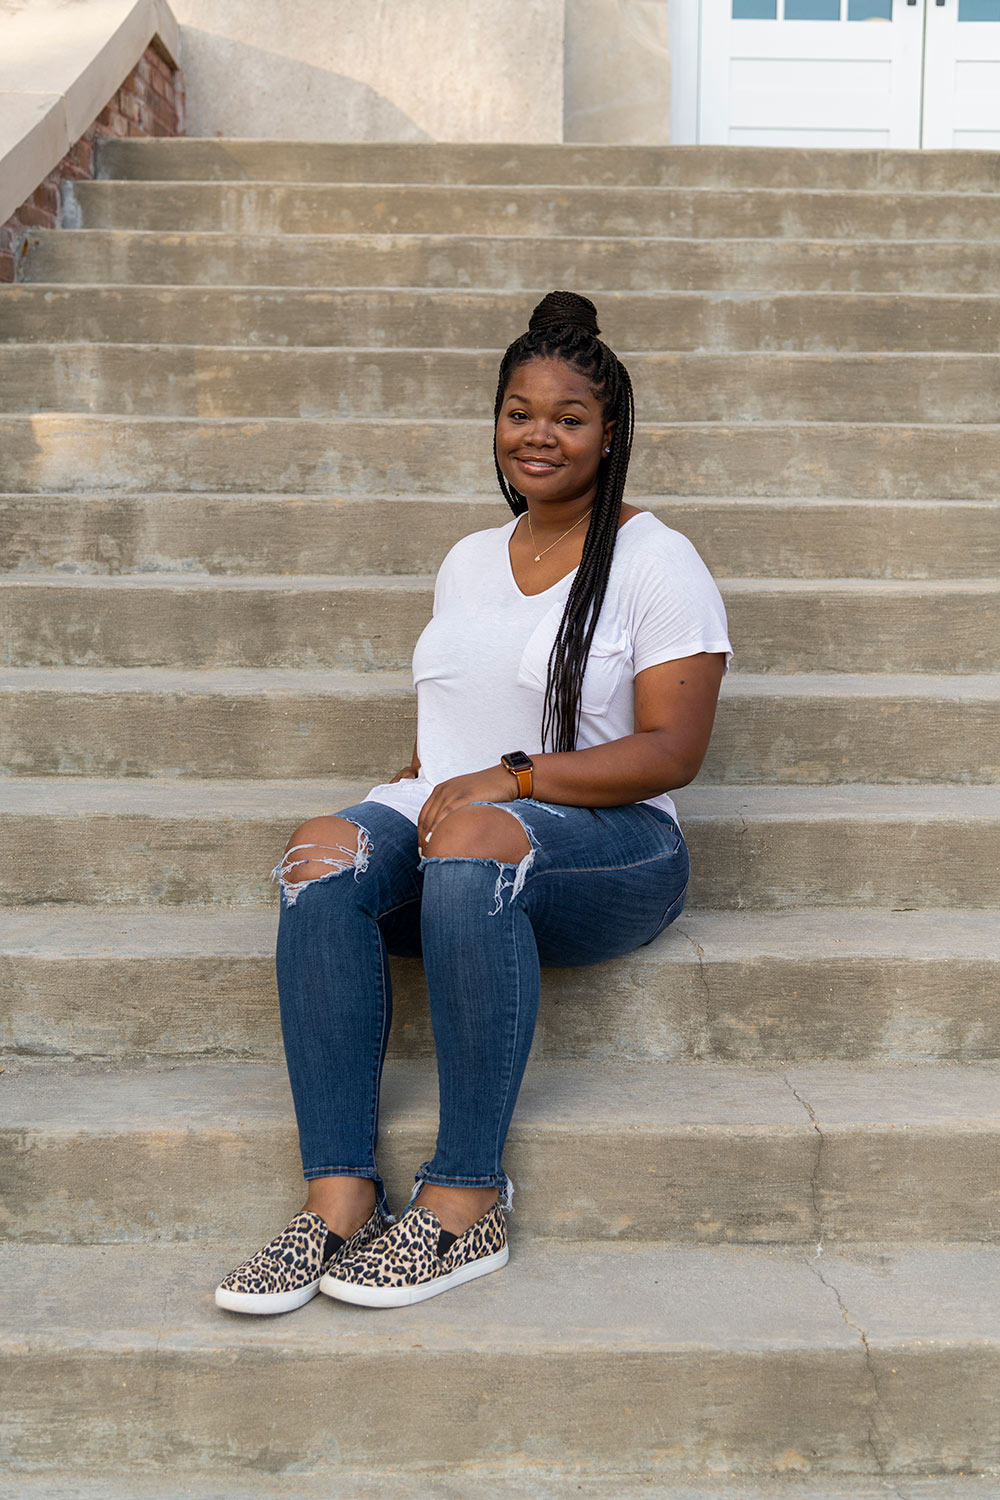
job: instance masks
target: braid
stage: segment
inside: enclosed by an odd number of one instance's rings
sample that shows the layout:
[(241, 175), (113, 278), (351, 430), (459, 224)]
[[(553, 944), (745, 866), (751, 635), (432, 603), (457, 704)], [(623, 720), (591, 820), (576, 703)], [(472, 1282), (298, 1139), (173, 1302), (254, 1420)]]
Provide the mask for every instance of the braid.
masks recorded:
[[(602, 403), (604, 422), (615, 421), (610, 455), (602, 459), (598, 473), (597, 490), (581, 557), (549, 659), (542, 719), (541, 745), (560, 752), (575, 749), (580, 716), (582, 684), (589, 653), (604, 599), (613, 556), (634, 431), (634, 405), (631, 381), (626, 368), (600, 338), (594, 304), (574, 292), (550, 292), (534, 310), (527, 331), (509, 346), (500, 365), (494, 415), (497, 422), (513, 370), (538, 358), (559, 358), (586, 376)], [(501, 470), (494, 441), (494, 460), (500, 489), (515, 516), (527, 511), (526, 499), (507, 482)]]

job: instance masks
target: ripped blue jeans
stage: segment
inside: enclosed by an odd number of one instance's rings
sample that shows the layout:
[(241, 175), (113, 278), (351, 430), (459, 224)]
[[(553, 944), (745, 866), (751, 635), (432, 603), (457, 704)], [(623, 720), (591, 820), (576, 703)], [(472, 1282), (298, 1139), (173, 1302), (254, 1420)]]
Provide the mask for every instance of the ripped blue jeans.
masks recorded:
[(380, 1081), (391, 1020), (390, 952), (423, 955), (438, 1067), (440, 1120), (434, 1157), (419, 1168), (416, 1181), (464, 1187), (497, 1187), (509, 1208), (512, 1188), (502, 1166), (502, 1152), (531, 1046), (539, 1003), (540, 967), (585, 965), (613, 958), (652, 941), (681, 911), (690, 868), (684, 838), (668, 814), (641, 804), (593, 810), (522, 800), (498, 805), (518, 818), (532, 847), (517, 866), (484, 859), (419, 857), (416, 826), (398, 811), (374, 801), (356, 805), (339, 814), (360, 828), (357, 853), (345, 849), (326, 876), (297, 886), (283, 879), (276, 962), (282, 1029), (306, 1179), (342, 1175), (372, 1178), (382, 1207), (386, 1202), (376, 1163)]

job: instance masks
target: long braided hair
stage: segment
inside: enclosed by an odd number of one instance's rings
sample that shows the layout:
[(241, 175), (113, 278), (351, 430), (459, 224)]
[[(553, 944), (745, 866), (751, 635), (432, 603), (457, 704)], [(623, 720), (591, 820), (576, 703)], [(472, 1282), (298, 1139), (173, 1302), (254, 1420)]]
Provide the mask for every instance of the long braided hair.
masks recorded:
[[(629, 373), (610, 348), (600, 339), (596, 308), (590, 300), (573, 292), (553, 291), (546, 295), (531, 314), (528, 330), (509, 346), (501, 362), (495, 404), (495, 428), (513, 371), (538, 358), (559, 358), (587, 377), (602, 405), (604, 422), (615, 421), (610, 454), (601, 458), (596, 495), (579, 564), (549, 659), (542, 718), (542, 746), (559, 752), (575, 749), (581, 710), (581, 688), (591, 645), (605, 596), (615, 544), (634, 431), (634, 401)], [(494, 435), (494, 459), (500, 489), (516, 517), (527, 511), (527, 499), (509, 484), (500, 467)]]

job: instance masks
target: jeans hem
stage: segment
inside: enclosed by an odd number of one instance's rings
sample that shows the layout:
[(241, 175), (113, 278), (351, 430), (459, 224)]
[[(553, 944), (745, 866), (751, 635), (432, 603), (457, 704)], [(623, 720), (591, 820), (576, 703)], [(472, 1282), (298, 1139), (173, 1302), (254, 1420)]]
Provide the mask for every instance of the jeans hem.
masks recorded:
[(514, 1187), (509, 1177), (504, 1173), (475, 1176), (460, 1176), (440, 1174), (428, 1170), (430, 1164), (424, 1164), (415, 1175), (414, 1186), (407, 1207), (411, 1206), (424, 1184), (458, 1188), (489, 1188), (493, 1187), (498, 1189), (500, 1206), (507, 1211), (512, 1211)]

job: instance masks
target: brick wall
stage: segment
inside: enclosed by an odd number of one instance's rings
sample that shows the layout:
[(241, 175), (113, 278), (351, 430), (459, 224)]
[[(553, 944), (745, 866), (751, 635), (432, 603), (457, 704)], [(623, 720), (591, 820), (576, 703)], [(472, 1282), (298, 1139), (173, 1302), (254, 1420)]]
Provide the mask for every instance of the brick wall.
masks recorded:
[(152, 43), (136, 66), (95, 121), (50, 174), (0, 230), (0, 283), (15, 280), (18, 245), (24, 229), (58, 227), (61, 184), (68, 179), (93, 178), (95, 169), (96, 144), (100, 138), (110, 136), (176, 136), (184, 133), (183, 79)]

